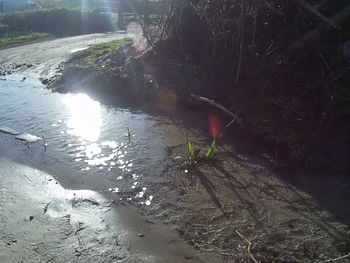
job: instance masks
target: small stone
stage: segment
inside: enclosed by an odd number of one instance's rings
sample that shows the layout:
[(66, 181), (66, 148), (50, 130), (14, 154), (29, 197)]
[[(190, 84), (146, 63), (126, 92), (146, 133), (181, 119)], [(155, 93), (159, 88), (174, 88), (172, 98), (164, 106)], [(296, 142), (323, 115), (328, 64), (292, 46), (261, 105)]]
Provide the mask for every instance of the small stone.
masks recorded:
[(30, 216), (29, 219), (31, 222), (34, 218), (34, 216)]

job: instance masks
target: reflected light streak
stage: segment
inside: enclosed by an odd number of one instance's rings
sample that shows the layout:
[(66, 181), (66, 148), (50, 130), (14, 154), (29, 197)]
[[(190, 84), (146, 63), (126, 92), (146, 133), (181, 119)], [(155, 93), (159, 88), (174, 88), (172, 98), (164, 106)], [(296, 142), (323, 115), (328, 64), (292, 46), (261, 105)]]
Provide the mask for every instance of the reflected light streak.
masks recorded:
[(67, 123), (67, 127), (69, 128), (68, 133), (79, 137), (84, 140), (92, 142), (96, 142), (99, 138), (100, 134), (100, 128), (102, 123), (101, 114), (100, 112), (101, 108), (100, 103), (91, 99), (90, 97), (85, 94), (69, 94), (64, 97), (63, 101), (69, 110), (70, 116)]
[(106, 0), (102, 0), (103, 6), (105, 10), (104, 11), (110, 14), (110, 22), (112, 26), (113, 30), (113, 31), (117, 31), (118, 29), (116, 21), (113, 16), (114, 15), (112, 15), (115, 10), (112, 8), (111, 7), (109, 3), (111, 1)]
[(86, 8), (86, 4), (84, 0), (80, 0), (80, 4), (81, 18), (81, 24), (83, 32), (84, 33), (88, 32), (87, 31), (87, 25), (86, 27), (87, 22), (87, 18), (86, 14), (88, 13), (84, 12), (83, 12)]

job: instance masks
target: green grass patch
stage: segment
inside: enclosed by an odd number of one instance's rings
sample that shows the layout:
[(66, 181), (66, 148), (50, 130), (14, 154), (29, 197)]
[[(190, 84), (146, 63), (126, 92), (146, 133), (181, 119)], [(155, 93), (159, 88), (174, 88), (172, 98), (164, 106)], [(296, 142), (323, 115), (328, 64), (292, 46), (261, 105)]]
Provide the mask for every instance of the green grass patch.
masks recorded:
[[(101, 83), (105, 79), (107, 79), (111, 76), (105, 75), (101, 69), (105, 65), (107, 60), (112, 57), (116, 60), (114, 62), (120, 65), (120, 67), (125, 66), (125, 60), (127, 56), (121, 47), (130, 44), (134, 41), (129, 38), (125, 38), (94, 45), (84, 50), (75, 53), (68, 61), (65, 65), (62, 75), (58, 76), (54, 79), (51, 79), (47, 88), (56, 91), (62, 91), (66, 88), (73, 87), (75, 82), (80, 81), (88, 76), (92, 79), (97, 79), (102, 78)], [(128, 128), (127, 132), (129, 137), (132, 137), (132, 131)], [(101, 57), (108, 54), (108, 56), (102, 60)], [(124, 83), (126, 81), (121, 80), (120, 83)], [(109, 85), (105, 83), (107, 87)], [(109, 65), (106, 69), (108, 70)]]
[(124, 38), (126, 39), (120, 39), (109, 42), (94, 45), (87, 49), (82, 51), (78, 52), (76, 56), (80, 58), (85, 62), (94, 62), (99, 58), (104, 55), (110, 53), (112, 53), (121, 47), (121, 46), (132, 43), (132, 39), (128, 38)]
[(50, 34), (44, 33), (33, 33), (29, 34), (23, 34), (9, 35), (0, 38), (0, 49), (16, 46), (32, 43), (37, 42), (48, 40), (53, 38), (54, 37)]

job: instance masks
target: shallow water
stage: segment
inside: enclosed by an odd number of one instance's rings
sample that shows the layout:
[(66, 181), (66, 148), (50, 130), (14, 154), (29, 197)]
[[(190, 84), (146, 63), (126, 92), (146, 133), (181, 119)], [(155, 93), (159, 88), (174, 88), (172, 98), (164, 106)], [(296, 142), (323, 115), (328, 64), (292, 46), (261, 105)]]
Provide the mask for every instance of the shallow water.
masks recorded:
[[(52, 93), (44, 88), (40, 82), (27, 76), (23, 82), (23, 75), (14, 74), (6, 76), (7, 80), (0, 80), (0, 127), (8, 127), (21, 133), (28, 133), (44, 139), (28, 145), (16, 140), (14, 135), (0, 133), (0, 156), (44, 170), (54, 174), (59, 181), (68, 188), (83, 188), (107, 192), (123, 193), (128, 192), (133, 193), (128, 195), (119, 195), (123, 198), (136, 200), (139, 204), (150, 205), (154, 195), (148, 188), (147, 182), (150, 177), (156, 174), (160, 175), (163, 168), (162, 164), (165, 159), (166, 154), (161, 145), (162, 135), (150, 116), (141, 112), (109, 106), (102, 105), (85, 94), (64, 94)], [(128, 137), (127, 126), (131, 131), (131, 138)]]

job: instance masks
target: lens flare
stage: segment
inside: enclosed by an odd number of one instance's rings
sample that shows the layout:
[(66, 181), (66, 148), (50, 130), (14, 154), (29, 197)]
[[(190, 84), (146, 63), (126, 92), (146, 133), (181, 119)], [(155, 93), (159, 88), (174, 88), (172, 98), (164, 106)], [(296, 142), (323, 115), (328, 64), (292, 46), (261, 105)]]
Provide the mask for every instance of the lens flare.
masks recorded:
[(214, 137), (219, 137), (223, 129), (222, 125), (222, 121), (221, 121), (219, 116), (215, 115), (209, 115), (208, 120), (208, 124), (209, 130), (211, 134)]

